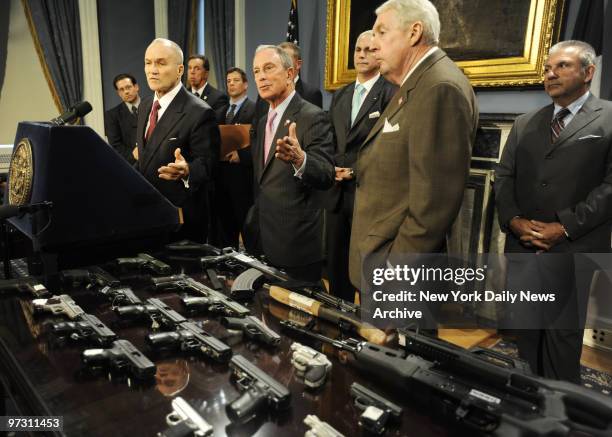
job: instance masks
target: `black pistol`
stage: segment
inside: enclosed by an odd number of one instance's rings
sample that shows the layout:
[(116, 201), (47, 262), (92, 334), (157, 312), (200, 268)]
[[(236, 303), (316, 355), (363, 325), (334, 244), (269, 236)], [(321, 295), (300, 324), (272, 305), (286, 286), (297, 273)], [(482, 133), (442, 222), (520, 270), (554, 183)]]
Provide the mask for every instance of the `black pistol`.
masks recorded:
[(155, 274), (164, 275), (172, 274), (172, 268), (167, 264), (146, 253), (139, 253), (136, 257), (126, 258), (117, 258), (116, 261), (118, 267), (122, 270), (137, 269), (141, 271), (147, 271)]
[(270, 346), (278, 346), (282, 338), (277, 333), (267, 326), (259, 319), (253, 316), (248, 316), (243, 318), (225, 317), (221, 319), (222, 324), (228, 328), (231, 329), (241, 330), (247, 338), (259, 341)]
[(156, 366), (130, 342), (126, 340), (120, 339), (113, 342), (109, 348), (105, 349), (90, 349), (82, 351), (82, 360), (85, 365), (93, 368), (107, 366), (114, 370), (131, 374), (137, 379), (144, 380), (152, 378), (156, 372)]

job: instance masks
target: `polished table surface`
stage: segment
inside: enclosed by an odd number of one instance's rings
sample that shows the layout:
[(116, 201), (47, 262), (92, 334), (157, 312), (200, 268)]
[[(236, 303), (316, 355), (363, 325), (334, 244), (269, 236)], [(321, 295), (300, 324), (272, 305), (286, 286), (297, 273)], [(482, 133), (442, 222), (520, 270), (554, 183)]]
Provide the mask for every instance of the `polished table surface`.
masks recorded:
[[(261, 414), (244, 425), (232, 424), (225, 412), (225, 405), (238, 397), (240, 392), (230, 377), (231, 372), (227, 364), (215, 363), (205, 357), (152, 352), (145, 344), (145, 335), (151, 332), (150, 322), (123, 323), (112, 310), (111, 303), (91, 290), (78, 290), (67, 293), (87, 312), (94, 314), (122, 338), (130, 341), (157, 365), (156, 377), (148, 384), (134, 384), (131, 379), (105, 371), (93, 374), (84, 370), (81, 360), (81, 350), (98, 347), (87, 343), (71, 341), (60, 343), (47, 332), (46, 324), (65, 320), (63, 316), (32, 314), (31, 297), (24, 295), (0, 296), (0, 379), (6, 384), (10, 381), (12, 396), (22, 415), (55, 415), (64, 417), (63, 433), (70, 436), (152, 436), (167, 428), (165, 418), (171, 411), (171, 400), (179, 395), (199, 409), (202, 415), (214, 428), (214, 436), (302, 436), (308, 428), (302, 422), (307, 414), (314, 414), (347, 436), (365, 435), (358, 425), (360, 410), (355, 407), (349, 392), (350, 383), (358, 382), (405, 408), (400, 423), (390, 425), (385, 436), (444, 436), (450, 433), (440, 418), (429, 416), (423, 407), (416, 407), (410, 401), (416, 394), (382, 384), (377, 376), (367, 375), (340, 359), (332, 347), (319, 345), (281, 330), (279, 320), (286, 319), (304, 321), (308, 316), (269, 299), (261, 289), (246, 306), (283, 338), (278, 348), (266, 347), (227, 330), (219, 323), (220, 315), (210, 314), (194, 316), (185, 313), (176, 292), (156, 293), (150, 290), (145, 279), (135, 277), (122, 279), (122, 284), (130, 285), (140, 298), (157, 297), (185, 316), (202, 322), (204, 328), (231, 346), (234, 354), (241, 354), (289, 388), (291, 395), (291, 409), (277, 414)], [(295, 340), (309, 346), (323, 348), (333, 365), (329, 379), (323, 388), (316, 390), (307, 389), (291, 364), (290, 344)], [(333, 336), (335, 328), (321, 324), (316, 329)], [(205, 283), (207, 278), (194, 271), (191, 276)], [(66, 291), (59, 289), (50, 289), (55, 295)]]

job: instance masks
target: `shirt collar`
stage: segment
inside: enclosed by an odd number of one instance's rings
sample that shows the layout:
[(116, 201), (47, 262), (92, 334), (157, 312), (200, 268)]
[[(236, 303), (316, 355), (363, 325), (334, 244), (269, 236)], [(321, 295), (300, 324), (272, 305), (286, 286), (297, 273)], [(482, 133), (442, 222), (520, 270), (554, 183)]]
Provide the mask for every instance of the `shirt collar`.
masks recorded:
[(299, 75), (296, 75), (294, 79), (294, 84), (298, 84), (297, 83), (299, 79)]
[(403, 85), (415, 70), (421, 63), (438, 49), (438, 47), (436, 46), (432, 46), (425, 54), (410, 70), (406, 75), (401, 83), (400, 87), (401, 86)]
[(141, 101), (139, 96), (137, 96), (135, 103), (124, 102), (126, 105), (129, 111), (132, 112), (134, 106), (137, 110), (141, 102), (139, 101)]
[[(590, 95), (590, 91), (588, 91), (575, 100), (566, 107), (572, 114), (572, 115), (576, 115), (580, 110)], [(555, 103), (554, 106), (554, 111), (553, 116), (555, 116), (563, 107)]]
[(232, 98), (230, 98), (230, 105), (235, 104), (237, 108), (238, 107), (242, 105), (242, 104), (247, 98), (248, 97), (246, 93), (243, 97), (235, 101), (232, 100)]
[(204, 90), (208, 84), (208, 82), (205, 82), (203, 86), (201, 88), (195, 89), (191, 88), (192, 93), (193, 93), (197, 92), (200, 97), (202, 96)]
[[(369, 92), (375, 83), (379, 78), (380, 77), (380, 73), (378, 73), (372, 78), (360, 84), (366, 89), (367, 92)], [(355, 87), (360, 83), (357, 78), (355, 85)]]
[(277, 116), (276, 115), (276, 120), (280, 120), (282, 117), (289, 104), (296, 93), (296, 92), (297, 91), (293, 90), (286, 99), (282, 102), (275, 108), (274, 109), (270, 107), (269, 112), (273, 110), (276, 112)]
[(155, 94), (154, 101), (159, 101), (160, 107), (162, 108), (166, 108), (172, 101), (178, 93), (182, 87), (184, 85), (179, 81), (177, 85), (171, 90), (159, 99), (156, 93)]

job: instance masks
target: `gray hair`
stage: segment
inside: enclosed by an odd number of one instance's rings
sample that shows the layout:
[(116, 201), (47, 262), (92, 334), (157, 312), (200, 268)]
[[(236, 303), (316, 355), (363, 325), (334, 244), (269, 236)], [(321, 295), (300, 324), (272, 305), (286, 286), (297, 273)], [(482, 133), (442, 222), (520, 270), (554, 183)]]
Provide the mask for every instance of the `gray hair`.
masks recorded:
[(357, 43), (360, 39), (364, 37), (368, 37), (372, 38), (374, 33), (373, 30), (367, 30), (363, 32), (357, 37), (356, 42)]
[(156, 38), (151, 42), (150, 46), (154, 44), (160, 44), (165, 46), (171, 49), (176, 55), (178, 59), (177, 64), (182, 65), (184, 60), (183, 52), (179, 45), (172, 41), (168, 39), (162, 38)]
[(290, 55), (286, 52), (279, 46), (273, 45), (259, 45), (254, 53), (256, 54), (261, 51), (266, 50), (273, 50), (279, 57), (281, 61), (281, 64), (285, 70), (290, 69), (288, 68), (293, 68), (293, 62)]
[(392, 9), (396, 11), (401, 24), (404, 28), (418, 21), (422, 22), (423, 26), (423, 34), (424, 42), (430, 45), (436, 45), (439, 43), (440, 27), (440, 21), (438, 12), (435, 6), (428, 0), (388, 0), (376, 9), (375, 13), (379, 15), (387, 10)]
[(582, 65), (583, 69), (595, 63), (596, 54), (594, 48), (589, 44), (585, 42), (577, 40), (568, 40), (559, 42), (551, 47), (549, 51), (549, 56), (558, 51), (563, 49), (570, 48), (575, 48), (578, 52), (578, 56)]

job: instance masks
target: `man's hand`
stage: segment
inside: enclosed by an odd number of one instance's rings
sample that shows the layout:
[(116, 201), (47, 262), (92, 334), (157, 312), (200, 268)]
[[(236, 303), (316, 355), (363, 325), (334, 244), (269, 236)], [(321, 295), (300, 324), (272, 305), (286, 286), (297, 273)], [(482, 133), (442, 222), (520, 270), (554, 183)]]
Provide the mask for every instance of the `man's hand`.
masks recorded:
[(548, 250), (566, 237), (564, 228), (562, 224), (558, 222), (547, 223), (534, 220), (530, 220), (530, 222), (540, 236), (540, 237), (531, 241), (534, 246), (544, 250)]
[(168, 164), (167, 166), (163, 166), (158, 169), (159, 178), (166, 180), (173, 180), (184, 179), (189, 176), (189, 166), (184, 157), (182, 156), (180, 148), (177, 148), (174, 153), (175, 157), (175, 161)]
[(132, 149), (132, 154), (135, 160), (138, 161), (138, 147), (134, 147), (133, 151)]
[(230, 162), (231, 163), (236, 164), (240, 163), (240, 158), (238, 153), (235, 149), (234, 151), (232, 151), (226, 155), (225, 156), (225, 160)]
[(519, 238), (522, 244), (527, 247), (533, 247), (533, 240), (540, 238), (542, 238), (542, 235), (538, 231), (539, 228), (534, 225), (531, 221), (521, 217), (515, 217), (509, 222), (509, 227), (515, 236)]
[(349, 180), (353, 179), (354, 175), (352, 168), (349, 168), (335, 167), (335, 179), (336, 181)]
[(304, 161), (304, 153), (297, 138), (296, 129), (296, 123), (294, 122), (289, 125), (289, 135), (277, 140), (277, 144), (275, 157), (292, 164), (297, 170), (301, 167)]

